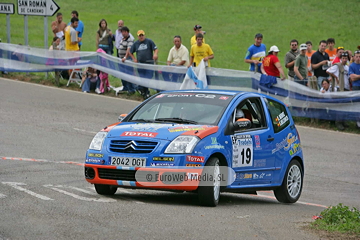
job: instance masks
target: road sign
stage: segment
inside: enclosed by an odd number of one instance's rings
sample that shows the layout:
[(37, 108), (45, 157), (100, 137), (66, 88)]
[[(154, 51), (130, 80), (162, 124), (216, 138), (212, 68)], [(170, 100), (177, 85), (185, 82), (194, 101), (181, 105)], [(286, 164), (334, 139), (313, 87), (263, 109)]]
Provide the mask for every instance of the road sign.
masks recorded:
[(0, 3), (0, 14), (14, 14), (15, 10), (14, 12), (14, 4), (10, 3)]
[(17, 1), (18, 7), (18, 14), (21, 15), (26, 15), (45, 16), (52, 16), (61, 8), (52, 0), (19, 0)]

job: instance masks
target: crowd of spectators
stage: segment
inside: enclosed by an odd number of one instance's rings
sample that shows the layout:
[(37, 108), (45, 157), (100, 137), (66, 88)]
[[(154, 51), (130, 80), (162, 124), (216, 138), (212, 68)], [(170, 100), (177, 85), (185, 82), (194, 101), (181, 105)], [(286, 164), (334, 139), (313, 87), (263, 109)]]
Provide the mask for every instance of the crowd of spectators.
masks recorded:
[[(294, 39), (290, 40), (290, 50), (285, 54), (284, 65), (280, 63), (278, 56), (279, 48), (274, 45), (266, 53), (266, 46), (263, 42), (263, 37), (262, 33), (256, 33), (254, 43), (247, 50), (244, 61), (250, 64), (249, 70), (282, 79), (286, 78), (300, 84), (320, 91), (324, 93), (338, 91), (349, 91), (360, 90), (360, 51), (356, 51), (353, 57), (351, 50), (346, 50), (342, 47), (335, 47), (335, 38), (330, 38), (319, 42), (318, 50), (313, 50), (312, 42), (308, 41), (299, 45), (298, 40)], [(122, 20), (118, 20), (118, 28), (113, 35), (105, 19), (100, 19), (99, 28), (96, 34), (96, 48), (100, 49), (113, 56), (113, 48), (116, 47), (116, 56), (120, 58), (122, 62), (129, 61), (145, 64), (157, 64), (158, 58), (158, 49), (154, 41), (146, 37), (144, 30), (137, 30), (137, 41)], [(196, 67), (203, 60), (206, 66), (211, 66), (210, 59), (214, 59), (214, 53), (209, 44), (206, 44), (204, 36), (205, 33), (200, 25), (194, 25), (194, 34), (190, 39), (191, 47), (189, 51), (182, 43), (181, 36), (177, 35), (173, 38), (174, 46), (170, 49), (166, 63), (170, 66)], [(78, 51), (81, 47), (84, 25), (79, 19), (78, 11), (72, 11), (70, 24), (65, 24), (62, 20), (62, 14), (58, 13), (55, 21), (51, 24), (54, 35), (54, 41), (53, 48), (70, 51)], [(121, 80), (124, 93), (133, 94), (137, 91), (146, 99), (151, 95), (148, 88)], [(138, 67), (139, 77), (153, 79), (154, 71)], [(182, 81), (176, 74), (163, 73), (164, 80), (175, 81)], [(289, 70), (286, 77), (283, 66)]]

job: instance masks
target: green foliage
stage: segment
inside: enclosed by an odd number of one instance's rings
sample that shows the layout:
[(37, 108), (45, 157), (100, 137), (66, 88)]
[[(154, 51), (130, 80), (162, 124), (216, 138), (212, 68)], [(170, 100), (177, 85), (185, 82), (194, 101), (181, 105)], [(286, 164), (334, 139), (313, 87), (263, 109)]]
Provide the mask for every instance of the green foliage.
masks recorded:
[(347, 206), (345, 206), (340, 203), (337, 206), (329, 208), (321, 212), (322, 219), (321, 217), (311, 224), (314, 228), (319, 229), (330, 231), (335, 231), (343, 233), (347, 233), (360, 234), (360, 211), (355, 208), (351, 209)]
[[(85, 28), (82, 51), (95, 51), (95, 38), (99, 22), (102, 18), (106, 19), (110, 28), (114, 31), (117, 27), (117, 20), (122, 19), (136, 38), (136, 30), (143, 29), (146, 33), (147, 37), (153, 39), (159, 49), (159, 64), (165, 64), (169, 50), (173, 45), (173, 35), (181, 35), (185, 46), (190, 48), (190, 39), (194, 33), (193, 28), (194, 24), (200, 24), (206, 32), (205, 38), (214, 51), (215, 58), (212, 62), (212, 67), (242, 70), (247, 70), (249, 66), (243, 60), (248, 47), (254, 43), (254, 35), (260, 31), (264, 36), (263, 41), (268, 49), (273, 45), (277, 45), (281, 51), (279, 55), (280, 62), (284, 67), (284, 57), (289, 48), (289, 40), (296, 38), (301, 44), (309, 40), (313, 42), (313, 49), (317, 49), (319, 41), (331, 37), (335, 38), (337, 46), (343, 46), (347, 49), (354, 51), (359, 44), (358, 39), (358, 8), (359, 0), (350, 0), (339, 2), (328, 0), (280, 0), (276, 1), (242, 0), (228, 0), (219, 2), (215, 0), (200, 0), (196, 1), (188, 0), (169, 1), (163, 0), (137, 0), (126, 2), (115, 0), (100, 1), (90, 0), (54, 0), (60, 7), (65, 23), (70, 22), (70, 14), (72, 10), (78, 10), (80, 19), (85, 23)], [(29, 45), (35, 47), (44, 47), (44, 17), (34, 16), (28, 16)], [(11, 44), (24, 43), (24, 15), (17, 15), (17, 0), (8, 0), (4, 2), (15, 3), (15, 15), (10, 15), (11, 35)], [(0, 14), (0, 38), (6, 43), (6, 14)], [(48, 43), (52, 40), (51, 22), (55, 20), (55, 16), (47, 18), (48, 26)], [(342, 8), (339, 12), (339, 3)]]

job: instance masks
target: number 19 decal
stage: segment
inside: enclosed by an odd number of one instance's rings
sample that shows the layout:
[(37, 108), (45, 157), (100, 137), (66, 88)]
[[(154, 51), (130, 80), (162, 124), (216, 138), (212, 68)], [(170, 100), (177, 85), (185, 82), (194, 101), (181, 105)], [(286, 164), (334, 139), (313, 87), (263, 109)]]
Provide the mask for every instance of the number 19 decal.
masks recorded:
[(234, 135), (236, 136), (232, 136), (233, 150), (232, 167), (248, 167), (253, 166), (253, 143), (251, 135)]

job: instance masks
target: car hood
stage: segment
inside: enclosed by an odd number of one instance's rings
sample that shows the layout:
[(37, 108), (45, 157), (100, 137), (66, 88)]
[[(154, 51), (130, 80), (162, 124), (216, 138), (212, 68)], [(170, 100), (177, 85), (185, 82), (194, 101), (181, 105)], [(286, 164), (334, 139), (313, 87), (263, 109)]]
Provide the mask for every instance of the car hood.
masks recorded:
[(180, 135), (194, 135), (203, 138), (218, 131), (218, 126), (204, 125), (178, 124), (171, 123), (165, 124), (159, 123), (132, 123), (124, 122), (112, 127), (108, 134), (107, 138), (118, 138), (118, 137), (135, 139), (133, 138), (140, 138), (170, 140), (170, 141)]

